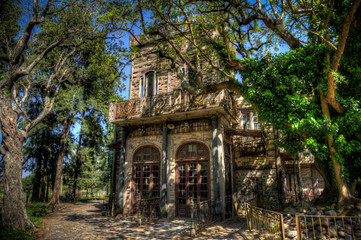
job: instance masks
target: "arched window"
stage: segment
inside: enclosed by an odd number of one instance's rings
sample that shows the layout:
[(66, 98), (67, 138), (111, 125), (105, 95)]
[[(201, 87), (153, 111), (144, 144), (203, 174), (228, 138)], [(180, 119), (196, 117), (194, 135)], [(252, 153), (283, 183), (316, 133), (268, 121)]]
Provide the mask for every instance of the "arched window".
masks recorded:
[(156, 73), (153, 71), (151, 71), (146, 73), (144, 78), (142, 77), (140, 81), (140, 97), (147, 96), (152, 96), (157, 95), (158, 87), (158, 79)]
[(155, 198), (159, 197), (160, 193), (159, 189), (160, 179), (159, 169), (160, 167), (160, 154), (158, 150), (154, 147), (150, 146), (144, 146), (136, 151), (134, 155), (133, 164), (133, 180), (134, 184), (133, 193), (133, 197), (138, 197), (138, 196), (142, 199), (148, 199)]
[(176, 156), (176, 212), (179, 217), (190, 217), (190, 200), (193, 199), (195, 203), (199, 203), (210, 200), (210, 190), (209, 150), (203, 143), (195, 142), (191, 142), (183, 145), (178, 149)]

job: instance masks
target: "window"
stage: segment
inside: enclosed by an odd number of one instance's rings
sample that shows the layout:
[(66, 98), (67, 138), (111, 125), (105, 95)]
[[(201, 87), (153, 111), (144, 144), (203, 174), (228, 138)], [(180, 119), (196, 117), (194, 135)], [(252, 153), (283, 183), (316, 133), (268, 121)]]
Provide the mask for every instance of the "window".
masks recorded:
[(262, 127), (262, 125), (259, 121), (257, 117), (257, 113), (255, 112), (253, 112), (253, 121), (254, 129), (261, 129)]
[(248, 129), (246, 130), (253, 129), (258, 129), (258, 130), (262, 128), (262, 123), (260, 123), (257, 117), (257, 113), (255, 112), (247, 112), (242, 114), (242, 119), (241, 121), (243, 129)]
[[(193, 86), (197, 85), (196, 84), (195, 82), (196, 74), (188, 65), (188, 77), (189, 83)], [(197, 62), (191, 62), (192, 66), (196, 68), (197, 68), (196, 63)], [(203, 65), (204, 64), (200, 63), (200, 70), (203, 70)], [(202, 79), (203, 81), (203, 77), (202, 75)]]
[(250, 113), (243, 113), (242, 116), (242, 121), (243, 129), (251, 129), (251, 125), (250, 118), (251, 120), (250, 116)]
[(140, 93), (139, 97), (143, 97), (144, 89), (143, 90), (144, 86), (143, 88), (144, 83), (144, 79), (142, 76), (140, 79)]
[(147, 199), (159, 197), (159, 193), (160, 175), (159, 171), (160, 167), (160, 156), (159, 151), (155, 148), (151, 146), (146, 146), (141, 148), (134, 154), (133, 169), (133, 178), (134, 184), (133, 195), (133, 199), (138, 197), (138, 194), (141, 199)]
[(150, 71), (145, 74), (145, 78), (141, 77), (140, 80), (140, 92), (139, 96), (141, 97), (148, 96), (153, 96), (157, 94), (158, 88), (158, 79), (157, 75), (154, 71)]

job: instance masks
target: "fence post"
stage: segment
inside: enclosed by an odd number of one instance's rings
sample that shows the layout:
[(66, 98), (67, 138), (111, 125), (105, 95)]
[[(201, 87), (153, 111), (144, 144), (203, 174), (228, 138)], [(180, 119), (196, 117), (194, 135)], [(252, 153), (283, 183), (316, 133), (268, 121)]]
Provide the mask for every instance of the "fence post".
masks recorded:
[(251, 227), (250, 226), (248, 213), (247, 204), (248, 203), (244, 202), (244, 207), (246, 214), (246, 218), (247, 226), (249, 230), (250, 231), (251, 231)]
[(193, 198), (191, 198), (190, 201), (190, 208), (191, 220), (191, 224), (190, 233), (191, 237), (194, 237), (196, 233), (195, 230), (194, 221), (193, 217), (194, 219), (193, 213), (194, 205)]
[(301, 234), (301, 229), (300, 216), (296, 214), (295, 216), (296, 218), (296, 223), (297, 235), (297, 239), (300, 240), (301, 240), (302, 232)]
[(287, 239), (285, 237), (285, 232), (284, 223), (283, 214), (281, 214), (280, 218), (281, 224), (280, 222), (281, 226), (281, 232), (282, 236), (281, 234), (282, 240), (283, 240)]
[(141, 215), (141, 202), (140, 195), (138, 192), (138, 205), (137, 218), (137, 222), (139, 226), (140, 226), (142, 222)]

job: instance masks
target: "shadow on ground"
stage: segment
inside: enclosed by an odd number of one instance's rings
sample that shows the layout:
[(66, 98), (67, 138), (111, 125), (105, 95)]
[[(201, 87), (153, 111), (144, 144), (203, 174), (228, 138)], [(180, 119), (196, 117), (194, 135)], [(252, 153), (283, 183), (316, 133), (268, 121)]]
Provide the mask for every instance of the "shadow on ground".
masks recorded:
[[(118, 217), (114, 218), (102, 216), (102, 202), (96, 201), (87, 203), (75, 204), (56, 213), (52, 218), (45, 230), (44, 237), (39, 239), (55, 240), (66, 239), (105, 239), (109, 240), (114, 239), (191, 239), (189, 233), (190, 223), (190, 219), (182, 219), (178, 218), (172, 219), (162, 219), (139, 226), (136, 225), (136, 216), (124, 217)], [(221, 222), (217, 222), (201, 230), (194, 239), (262, 239), (262, 237), (247, 233), (245, 220), (242, 218), (234, 218)]]

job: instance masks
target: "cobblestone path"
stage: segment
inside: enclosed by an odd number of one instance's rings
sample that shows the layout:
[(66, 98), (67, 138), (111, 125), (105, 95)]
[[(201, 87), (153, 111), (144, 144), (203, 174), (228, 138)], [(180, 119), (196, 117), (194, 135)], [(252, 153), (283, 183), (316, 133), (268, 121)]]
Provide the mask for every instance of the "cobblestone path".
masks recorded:
[(139, 227), (136, 224), (136, 219), (133, 217), (122, 218), (122, 217), (113, 218), (102, 216), (101, 211), (102, 201), (94, 201), (86, 203), (64, 204), (61, 208), (45, 217), (43, 226), (37, 231), (38, 239), (51, 240), (90, 240), (103, 239), (107, 240), (118, 239), (200, 239), (238, 239), (242, 240), (253, 239), (261, 239), (259, 235), (250, 234), (245, 228), (245, 223), (243, 219), (235, 218), (206, 227), (194, 238), (189, 238), (189, 229), (190, 223), (189, 219), (162, 219), (156, 222), (143, 225)]

